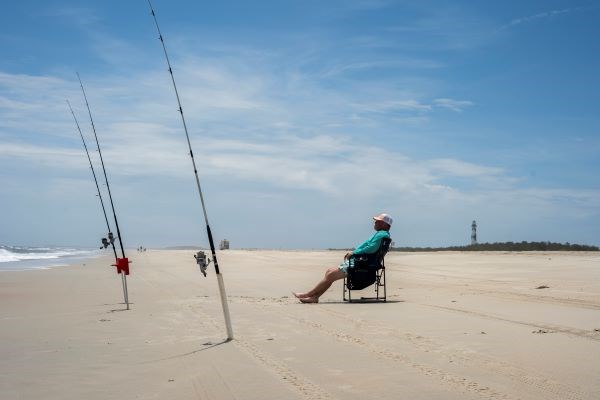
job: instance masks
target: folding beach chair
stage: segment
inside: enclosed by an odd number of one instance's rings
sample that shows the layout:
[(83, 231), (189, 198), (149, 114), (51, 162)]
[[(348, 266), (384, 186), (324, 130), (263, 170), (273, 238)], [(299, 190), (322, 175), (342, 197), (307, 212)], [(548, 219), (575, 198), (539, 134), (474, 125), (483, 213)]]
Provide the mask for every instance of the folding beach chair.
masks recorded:
[[(383, 238), (380, 247), (376, 253), (370, 254), (357, 254), (350, 257), (349, 261), (353, 266), (348, 269), (348, 275), (344, 278), (343, 291), (343, 300), (352, 302), (351, 291), (364, 289), (374, 284), (376, 297), (360, 297), (361, 300), (381, 301), (386, 302), (386, 291), (385, 268), (384, 258), (389, 250), (392, 241), (391, 238)], [(383, 295), (380, 297), (380, 288), (383, 288)], [(349, 295), (346, 299), (346, 291)]]

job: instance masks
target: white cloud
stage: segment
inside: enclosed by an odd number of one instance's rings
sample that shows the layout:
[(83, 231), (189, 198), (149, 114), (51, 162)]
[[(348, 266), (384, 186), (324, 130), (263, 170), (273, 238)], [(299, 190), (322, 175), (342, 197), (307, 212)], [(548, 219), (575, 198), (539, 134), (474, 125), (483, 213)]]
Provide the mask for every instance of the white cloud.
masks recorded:
[(92, 25), (101, 20), (94, 10), (90, 8), (64, 6), (57, 8), (50, 8), (42, 12), (42, 16), (60, 18), (78, 25), (85, 26)]
[(411, 6), (418, 10), (417, 16), (403, 21), (401, 19), (393, 25), (383, 28), (388, 32), (400, 34), (403, 40), (395, 40), (395, 47), (419, 51), (427, 50), (466, 50), (482, 46), (494, 40), (493, 35), (495, 23), (491, 18), (479, 13), (473, 13), (474, 8), (463, 7), (452, 2), (441, 3), (433, 7), (424, 2), (412, 2)]
[(573, 11), (580, 10), (580, 8), (567, 8), (563, 9), (547, 11), (527, 16), (516, 18), (512, 20), (507, 24), (501, 27), (500, 29), (505, 29), (521, 24), (541, 19), (546, 19), (551, 18), (558, 15), (569, 13)]
[(499, 177), (503, 176), (505, 172), (502, 168), (484, 166), (454, 159), (433, 159), (429, 164), (432, 169), (446, 175), (460, 177)]
[(0, 109), (9, 110), (19, 110), (30, 109), (34, 106), (33, 105), (23, 102), (12, 100), (8, 98), (0, 96)]
[(66, 168), (70, 169), (75, 168), (81, 168), (86, 161), (81, 157), (82, 153), (72, 149), (57, 147), (44, 146), (15, 142), (11, 143), (3, 142), (0, 145), (0, 156), (5, 159), (11, 158), (13, 160), (24, 161), (27, 163), (37, 164), (41, 166), (50, 166), (62, 169)]
[[(526, 190), (517, 187), (518, 180), (503, 168), (439, 154), (426, 159), (417, 159), (384, 143), (385, 135), (399, 132), (398, 120), (419, 124), (436, 117), (435, 110), (441, 107), (458, 112), (473, 105), (471, 101), (437, 97), (419, 93), (400, 92), (383, 85), (371, 88), (360, 82), (332, 88), (293, 66), (274, 73), (268, 58), (262, 54), (255, 59), (172, 58), (201, 179), (226, 181), (225, 190), (212, 196), (240, 198), (247, 188), (269, 200), (268, 205), (284, 208), (287, 201), (304, 199), (321, 213), (347, 202), (356, 210), (387, 207), (400, 216), (410, 209), (415, 215), (422, 213), (460, 215), (482, 210), (510, 210), (516, 201), (524, 209), (543, 204), (551, 213), (558, 209), (557, 205), (570, 202), (577, 211), (590, 212), (598, 209), (598, 192)], [(136, 183), (138, 192), (131, 195), (130, 212), (136, 212), (140, 198), (152, 198), (160, 185), (191, 176), (191, 164), (169, 77), (160, 58), (156, 66), (137, 70), (134, 76), (122, 72), (112, 76), (83, 76), (109, 175), (120, 181), (153, 181), (152, 188)], [(85, 174), (88, 166), (77, 132), (64, 100), (70, 98), (91, 148), (96, 148), (91, 139), (87, 115), (75, 77), (29, 76), (0, 73), (0, 162), (17, 166), (27, 164), (49, 169), (68, 183), (72, 176)], [(177, 201), (174, 196), (165, 198), (163, 205)], [(34, 180), (28, 180), (23, 185), (35, 186)], [(145, 210), (140, 206), (140, 220)]]
[[(416, 160), (395, 150), (372, 144), (361, 131), (369, 132), (377, 127), (366, 116), (373, 113), (377, 119), (391, 115), (395, 124), (399, 118), (422, 119), (436, 107), (445, 107), (457, 111), (471, 105), (470, 101), (439, 98), (428, 104), (412, 98), (361, 102), (364, 93), (350, 89), (342, 92), (323, 89), (308, 77), (296, 72), (289, 75), (275, 76), (259, 62), (253, 59), (244, 63), (234, 59), (224, 63), (214, 59), (185, 58), (177, 61), (176, 79), (186, 84), (179, 89), (200, 174), (277, 188), (312, 191), (331, 196), (344, 196), (347, 188), (360, 181), (363, 189), (357, 196), (374, 197), (383, 194), (460, 197), (462, 192), (448, 183), (449, 179), (468, 178), (472, 187), (510, 186), (513, 182), (504, 170), (457, 159), (439, 158)], [(187, 177), (191, 167), (187, 148), (168, 74), (150, 70), (133, 76), (89, 77), (83, 76), (107, 167), (116, 176)], [(61, 96), (70, 96), (94, 157), (95, 147), (77, 84), (58, 78), (0, 74), (0, 95), (9, 92), (15, 105), (35, 104), (35, 111), (24, 107), (11, 107), (11, 121), (19, 121), (24, 125), (10, 127), (7, 141), (0, 148), (0, 154), (62, 169), (83, 168), (86, 162), (73, 122)], [(19, 130), (32, 129), (28, 121), (36, 121), (34, 127), (39, 144), (18, 134)], [(68, 148), (52, 143), (69, 137)]]
[(413, 99), (408, 99), (406, 100), (391, 100), (378, 103), (364, 104), (360, 104), (354, 105), (361, 111), (373, 112), (380, 113), (384, 113), (398, 111), (407, 111), (426, 112), (431, 110), (431, 105), (425, 104)]
[(367, 103), (348, 104), (354, 109), (357, 114), (373, 113), (378, 114), (384, 114), (398, 118), (398, 114), (403, 114), (401, 118), (407, 120), (413, 119), (418, 122), (423, 122), (424, 115), (433, 111), (434, 107), (445, 108), (457, 112), (461, 112), (466, 108), (471, 106), (475, 103), (465, 100), (458, 100), (447, 98), (436, 98), (430, 104), (414, 99), (375, 101)]
[(9, 87), (14, 96), (27, 93), (32, 90), (41, 91), (44, 95), (49, 90), (54, 89), (56, 86), (64, 83), (63, 79), (51, 76), (36, 76), (24, 74), (11, 74), (0, 71), (0, 87)]
[[(347, 189), (359, 181), (362, 190), (355, 195), (362, 197), (374, 197), (384, 194), (420, 193), (427, 195), (433, 192), (452, 191), (451, 187), (441, 184), (447, 177), (467, 177), (475, 181), (497, 180), (505, 178), (501, 169), (477, 165), (453, 159), (415, 160), (396, 152), (362, 144), (356, 144), (340, 137), (324, 136), (305, 138), (294, 136), (284, 136), (262, 143), (235, 140), (203, 139), (195, 151), (195, 157), (202, 175), (218, 176), (226, 180), (233, 179), (284, 189), (292, 188), (319, 192), (336, 196), (344, 196)], [(182, 178), (189, 175), (190, 161), (185, 147), (183, 134), (165, 137), (160, 134), (161, 126), (142, 124), (121, 124), (110, 129), (128, 132), (128, 137), (116, 143), (108, 142), (101, 144), (105, 162), (113, 175), (146, 177), (167, 176)], [(77, 150), (43, 146), (3, 143), (0, 147), (0, 156), (21, 159), (30, 163), (62, 169), (80, 170), (86, 166), (83, 150)], [(95, 145), (87, 143), (93, 154)]]
[(436, 106), (449, 109), (456, 112), (462, 112), (464, 109), (473, 105), (473, 102), (465, 100), (456, 100), (448, 98), (438, 98), (433, 101)]
[(369, 61), (357, 62), (335, 65), (326, 69), (321, 75), (322, 78), (334, 77), (340, 75), (350, 72), (358, 72), (375, 70), (380, 69), (397, 69), (401, 68), (412, 69), (433, 69), (440, 68), (444, 65), (435, 61), (422, 59), (410, 58), (403, 59), (399, 59), (375, 61)]

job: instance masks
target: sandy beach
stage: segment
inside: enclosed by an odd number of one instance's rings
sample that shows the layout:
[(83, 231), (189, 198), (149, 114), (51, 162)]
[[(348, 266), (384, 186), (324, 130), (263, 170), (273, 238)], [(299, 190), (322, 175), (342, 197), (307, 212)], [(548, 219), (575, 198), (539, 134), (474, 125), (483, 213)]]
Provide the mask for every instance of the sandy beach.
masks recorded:
[(338, 264), (343, 251), (267, 251), (231, 250), (218, 253), (229, 299), (235, 339), (228, 343), (212, 264), (207, 279), (197, 269), (191, 251), (149, 251), (145, 253), (130, 252), (132, 274), (128, 278), (131, 311), (124, 311), (121, 282), (108, 255), (79, 265), (42, 270), (0, 273), (0, 392), (3, 399), (449, 399), (600, 399), (600, 253), (391, 253), (387, 256), (388, 302), (376, 304), (342, 303), (342, 283), (338, 282), (315, 304), (300, 304), (290, 293), (311, 288), (327, 267)]

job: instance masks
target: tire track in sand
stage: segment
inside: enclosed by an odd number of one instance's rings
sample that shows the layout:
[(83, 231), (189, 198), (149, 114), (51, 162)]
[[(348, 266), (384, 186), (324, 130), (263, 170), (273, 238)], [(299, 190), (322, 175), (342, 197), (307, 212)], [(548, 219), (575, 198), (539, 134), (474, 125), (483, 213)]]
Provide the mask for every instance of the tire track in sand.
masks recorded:
[[(450, 286), (456, 289), (462, 294), (475, 295), (480, 295), (510, 300), (517, 300), (535, 303), (558, 305), (568, 307), (585, 308), (595, 310), (600, 310), (600, 304), (596, 301), (584, 299), (559, 297), (538, 293), (534, 294), (521, 292), (507, 291), (509, 289), (502, 291), (495, 289), (495, 287), (490, 287), (479, 289), (470, 286), (481, 282), (475, 279), (469, 280), (465, 278), (460, 278), (468, 283), (460, 282)], [(438, 284), (430, 282), (425, 283), (421, 283), (422, 278), (411, 283), (411, 288), (423, 288), (427, 289), (440, 288), (448, 288), (450, 284)], [(445, 277), (443, 274), (438, 276)]]
[[(277, 376), (284, 382), (291, 387), (292, 390), (299, 394), (301, 398), (308, 400), (336, 400), (336, 398), (329, 393), (323, 388), (318, 385), (291, 368), (284, 363), (271, 357), (241, 336), (237, 335), (231, 342), (235, 346), (253, 359), (258, 363), (264, 366), (267, 371)], [(194, 304), (190, 304), (186, 305), (190, 312), (195, 314), (199, 314), (204, 325), (210, 325), (218, 329), (222, 329), (222, 324), (218, 323), (215, 318), (202, 308), (202, 303), (214, 303), (214, 301), (203, 298), (204, 301), (198, 301)], [(164, 287), (145, 279), (144, 283), (172, 296), (176, 293), (175, 291)], [(195, 391), (198, 392), (198, 382), (194, 379), (193, 386)], [(166, 276), (177, 279), (176, 275), (167, 272)], [(226, 382), (221, 377), (221, 380), (228, 389), (232, 393)], [(192, 352), (185, 355), (190, 355), (196, 352)]]
[(585, 394), (574, 388), (549, 378), (537, 375), (531, 375), (531, 372), (506, 362), (483, 355), (483, 354), (450, 349), (446, 346), (429, 338), (408, 333), (402, 333), (398, 330), (377, 322), (357, 319), (341, 312), (321, 307), (319, 311), (355, 324), (356, 326), (361, 327), (366, 325), (390, 336), (403, 340), (419, 350), (424, 352), (440, 354), (453, 362), (459, 362), (467, 367), (475, 363), (482, 365), (493, 374), (499, 374), (515, 382), (521, 383), (536, 389), (559, 400), (579, 400), (585, 398)]
[(472, 393), (479, 395), (483, 398), (491, 400), (504, 399), (516, 399), (473, 380), (440, 370), (440, 369), (413, 361), (410, 357), (391, 350), (375, 346), (360, 338), (343, 332), (332, 330), (317, 322), (311, 321), (303, 318), (290, 315), (285, 315), (290, 319), (295, 321), (333, 338), (341, 342), (350, 344), (361, 348), (370, 352), (378, 357), (400, 363), (418, 371), (426, 376), (434, 378), (450, 388)]
[[(314, 307), (314, 311), (341, 319), (359, 326), (367, 326), (385, 334), (402, 340), (422, 352), (439, 354), (452, 362), (458, 362), (466, 366), (470, 366), (475, 362), (485, 367), (491, 374), (499, 374), (513, 382), (526, 385), (543, 394), (547, 398), (578, 400), (585, 398), (584, 394), (576, 389), (546, 377), (531, 374), (531, 372), (506, 362), (488, 357), (481, 354), (449, 349), (443, 345), (423, 336), (400, 332), (396, 329), (381, 323), (354, 318), (341, 312), (325, 307)], [(407, 356), (403, 355), (399, 358), (392, 352), (387, 352), (384, 357), (407, 363), (411, 366), (427, 373), (427, 375), (444, 376), (443, 380), (456, 383), (460, 381), (460, 386), (468, 386), (470, 391), (480, 394), (488, 389), (477, 391), (477, 386), (481, 389), (487, 387), (478, 383), (469, 382), (464, 378), (456, 376), (450, 380), (450, 374), (443, 371), (413, 362)], [(286, 297), (276, 298), (272, 297), (235, 296), (232, 300), (238, 303), (271, 308), (282, 308), (290, 304)], [(368, 342), (364, 340), (342, 333), (331, 331), (327, 333), (340, 340), (359, 344)], [(313, 327), (318, 327), (322, 331), (327, 329), (320, 324), (302, 319), (297, 319), (282, 310), (278, 310), (288, 317)], [(381, 355), (381, 349), (373, 346), (371, 350)]]
[(470, 315), (490, 320), (497, 320), (540, 329), (540, 328), (569, 335), (576, 336), (596, 341), (600, 341), (600, 336), (597, 332), (561, 326), (560, 325), (540, 324), (530, 322), (515, 320), (475, 311), (466, 310), (458, 308), (445, 306), (422, 303), (417, 303), (413, 302), (413, 304), (417, 304), (422, 306), (445, 310), (448, 311)]
[[(309, 400), (335, 400), (336, 398), (320, 386), (296, 371), (283, 362), (282, 362), (262, 351), (250, 341), (239, 335), (236, 335), (232, 342), (235, 346), (253, 359), (258, 363), (264, 366), (267, 371), (277, 376), (289, 386), (304, 399)], [(222, 327), (211, 315), (207, 314), (204, 310), (200, 310), (190, 305), (189, 307), (192, 312), (201, 314), (204, 319), (210, 321), (215, 327)]]
[(321, 387), (313, 382), (294, 371), (285, 364), (261, 351), (250, 342), (242, 338), (238, 338), (233, 341), (235, 345), (281, 378), (305, 399), (310, 400), (333, 400), (335, 398)]
[[(281, 302), (280, 299), (263, 297), (259, 298), (253, 298), (249, 296), (235, 298), (240, 303), (265, 307), (272, 306), (283, 306), (281, 307), (272, 307), (285, 318), (315, 330), (340, 342), (350, 344), (361, 348), (370, 352), (380, 358), (397, 362), (414, 369), (429, 377), (434, 378), (452, 389), (456, 389), (464, 392), (468, 392), (476, 394), (483, 398), (491, 400), (496, 400), (501, 399), (506, 400), (519, 399), (507, 395), (475, 381), (447, 372), (441, 370), (437, 368), (416, 362), (409, 357), (394, 351), (372, 345), (363, 339), (343, 332), (333, 330), (326, 327), (322, 324), (301, 317), (297, 317), (283, 310), (284, 306), (290, 304)], [(317, 311), (322, 307), (314, 307)]]

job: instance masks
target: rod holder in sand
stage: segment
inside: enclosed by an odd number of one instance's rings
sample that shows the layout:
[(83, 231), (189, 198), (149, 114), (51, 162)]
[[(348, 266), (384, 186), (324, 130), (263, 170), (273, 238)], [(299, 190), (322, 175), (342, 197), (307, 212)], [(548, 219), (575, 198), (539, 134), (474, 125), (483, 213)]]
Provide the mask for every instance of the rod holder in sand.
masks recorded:
[(126, 309), (129, 310), (130, 308), (128, 299), (128, 295), (127, 282), (126, 275), (123, 273), (121, 274), (122, 278), (123, 288), (124, 296), (124, 300), (126, 304)]
[(233, 332), (230, 315), (229, 311), (227, 298), (223, 279), (222, 274), (218, 273), (217, 276), (221, 300), (222, 307), (226, 326), (227, 334), (227, 340), (233, 340)]

